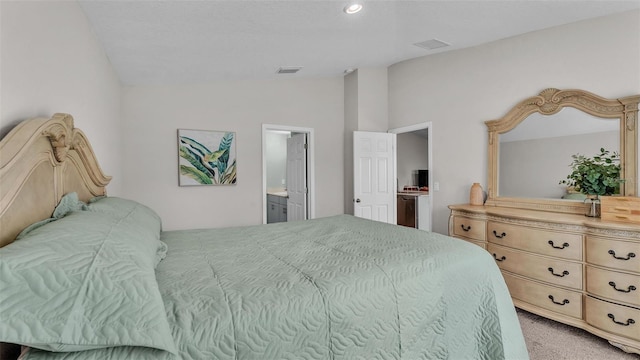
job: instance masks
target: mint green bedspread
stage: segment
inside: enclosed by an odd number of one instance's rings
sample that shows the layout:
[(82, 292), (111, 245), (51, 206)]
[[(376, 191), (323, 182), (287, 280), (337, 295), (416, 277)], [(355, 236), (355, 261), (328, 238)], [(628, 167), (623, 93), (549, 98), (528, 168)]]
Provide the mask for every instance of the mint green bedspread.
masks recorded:
[[(346, 214), (317, 220), (247, 227), (163, 232), (161, 239), (169, 245), (168, 254), (155, 271), (176, 346), (182, 359), (529, 359), (518, 320), (501, 273), (490, 255), (475, 245), (438, 234), (364, 220)], [(178, 359), (172, 354), (146, 348), (117, 347), (71, 353), (30, 352), (26, 359)]]

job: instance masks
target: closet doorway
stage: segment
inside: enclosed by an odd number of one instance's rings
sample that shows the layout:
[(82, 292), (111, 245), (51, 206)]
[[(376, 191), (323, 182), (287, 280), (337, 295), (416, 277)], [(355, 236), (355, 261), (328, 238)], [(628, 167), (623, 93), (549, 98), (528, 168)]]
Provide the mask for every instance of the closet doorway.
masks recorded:
[(270, 223), (311, 219), (315, 217), (314, 167), (314, 148), (313, 129), (292, 126), (263, 124), (262, 133), (262, 143), (263, 179), (262, 183), (263, 207), (263, 223)]

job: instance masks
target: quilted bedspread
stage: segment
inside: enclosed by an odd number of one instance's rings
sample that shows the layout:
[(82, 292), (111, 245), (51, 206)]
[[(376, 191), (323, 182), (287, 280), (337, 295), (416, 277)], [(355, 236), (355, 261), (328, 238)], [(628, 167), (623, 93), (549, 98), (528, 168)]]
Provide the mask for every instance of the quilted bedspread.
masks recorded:
[[(345, 215), (314, 220), (247, 227), (163, 232), (162, 238), (169, 246), (168, 256), (159, 265), (156, 274), (176, 346), (182, 359), (528, 359), (527, 352), (518, 320), (501, 273), (489, 254), (475, 245), (443, 235), (365, 220)], [(57, 355), (33, 350), (26, 359), (127, 359), (176, 359), (174, 355), (157, 350), (142, 348), (121, 347)]]

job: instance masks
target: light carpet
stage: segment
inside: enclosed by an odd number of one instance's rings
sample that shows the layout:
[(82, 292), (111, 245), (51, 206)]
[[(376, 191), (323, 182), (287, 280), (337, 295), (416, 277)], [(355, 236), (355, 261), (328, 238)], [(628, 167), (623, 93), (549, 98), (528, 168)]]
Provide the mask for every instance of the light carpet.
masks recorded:
[(640, 355), (627, 353), (609, 344), (608, 341), (591, 334), (584, 330), (556, 322), (522, 310), (517, 309), (518, 315), (529, 354), (531, 360), (640, 360)]

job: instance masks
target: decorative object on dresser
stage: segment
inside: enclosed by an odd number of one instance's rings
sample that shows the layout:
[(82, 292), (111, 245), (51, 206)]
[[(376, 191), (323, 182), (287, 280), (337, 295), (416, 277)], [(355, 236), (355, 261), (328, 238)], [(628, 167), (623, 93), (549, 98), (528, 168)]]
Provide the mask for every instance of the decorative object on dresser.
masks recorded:
[(640, 198), (636, 197), (608, 196), (601, 197), (602, 207), (602, 220), (609, 221), (614, 221), (631, 223), (640, 224)]
[(600, 217), (600, 195), (608, 195), (619, 194), (620, 188), (620, 183), (625, 181), (619, 177), (621, 168), (619, 163), (620, 157), (616, 151), (612, 152), (600, 147), (600, 153), (592, 157), (587, 157), (580, 154), (576, 154), (572, 155), (573, 160), (570, 165), (572, 172), (564, 179), (558, 183), (565, 184), (581, 193), (586, 195), (584, 202), (587, 206), (586, 216), (593, 217)]
[(473, 183), (470, 190), (470, 204), (473, 205), (483, 205), (484, 201), (484, 195), (483, 190), (480, 184), (478, 183)]
[[(487, 250), (501, 269), (516, 307), (566, 324), (584, 329), (607, 340), (625, 351), (640, 354), (640, 223), (640, 199), (636, 198), (637, 158), (637, 126), (639, 95), (616, 99), (606, 99), (582, 90), (545, 89), (539, 95), (522, 100), (502, 118), (486, 122), (489, 137), (488, 154), (488, 198), (484, 206), (450, 205), (449, 234), (473, 243)], [(582, 198), (531, 196), (527, 194), (509, 191), (507, 196), (501, 196), (502, 188), (510, 181), (503, 175), (510, 173), (501, 151), (503, 135), (520, 126), (530, 129), (545, 116), (557, 114), (565, 108), (601, 118), (605, 123), (613, 121), (618, 125), (619, 148), (611, 151), (620, 153), (620, 171), (619, 196), (603, 196), (602, 219), (584, 217), (589, 205)], [(554, 169), (553, 159), (545, 158), (545, 168)], [(566, 134), (563, 144), (580, 144), (567, 139), (578, 136)], [(553, 128), (550, 132), (557, 136), (561, 128)], [(585, 130), (572, 126), (577, 134)], [(578, 149), (567, 149), (575, 154)], [(554, 124), (562, 120), (554, 118)], [(546, 131), (546, 125), (539, 130)]]
[(600, 147), (600, 153), (590, 158), (580, 154), (572, 155), (573, 160), (570, 165), (572, 172), (564, 179), (560, 181), (560, 184), (565, 184), (572, 187), (584, 194), (593, 195), (609, 195), (618, 194), (620, 189), (620, 183), (624, 181), (620, 176), (620, 159), (619, 155), (616, 151), (612, 152)]

